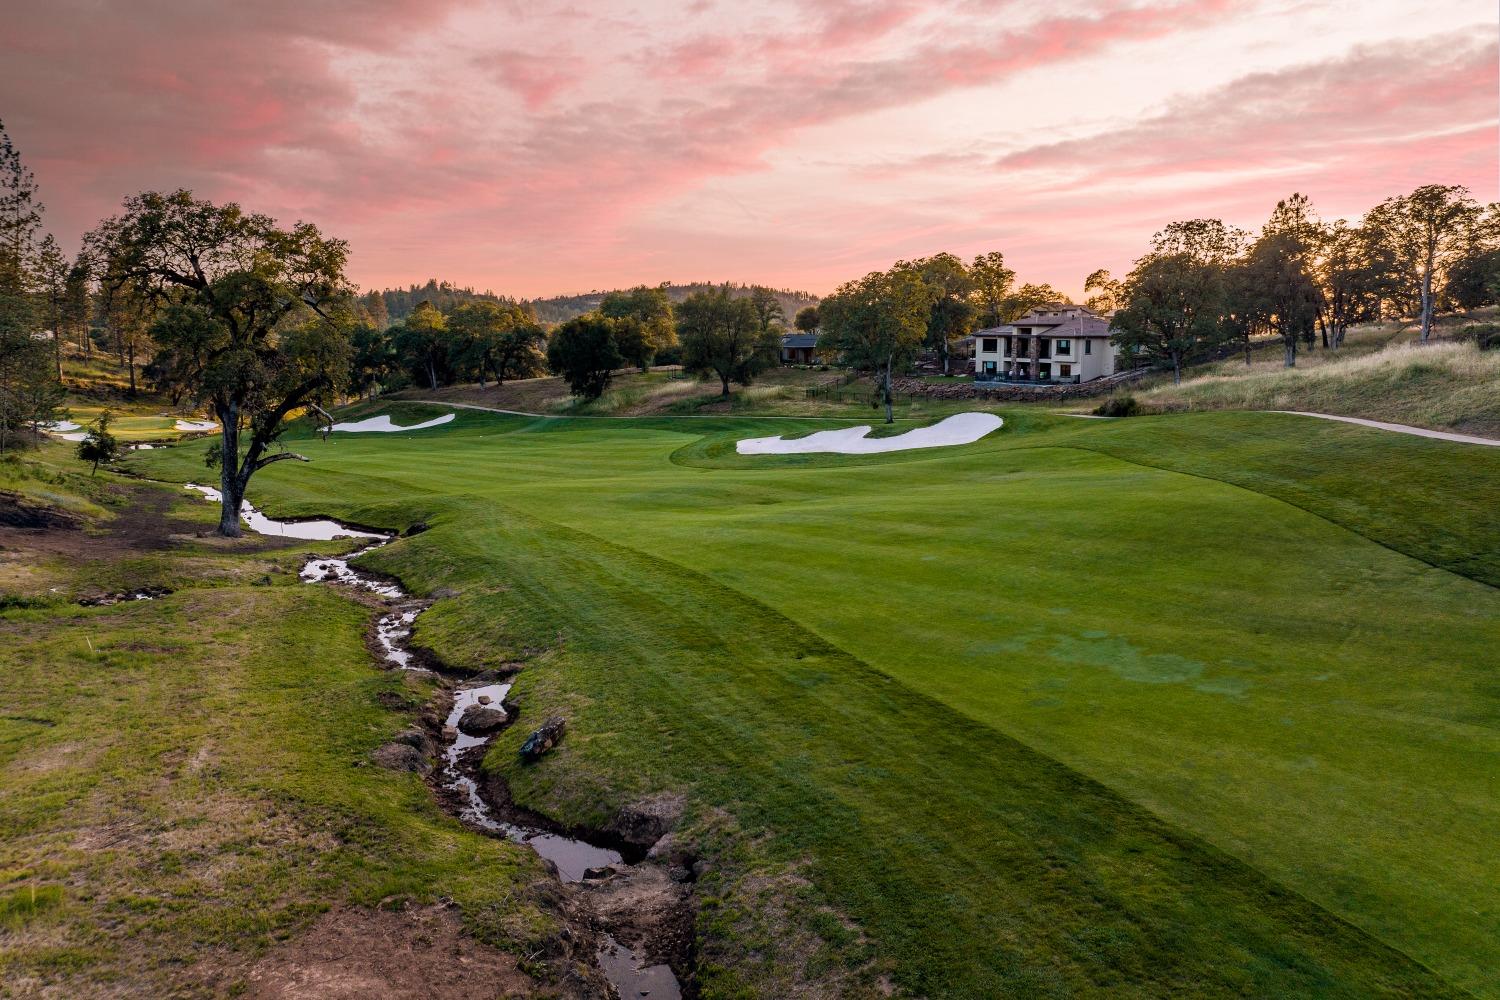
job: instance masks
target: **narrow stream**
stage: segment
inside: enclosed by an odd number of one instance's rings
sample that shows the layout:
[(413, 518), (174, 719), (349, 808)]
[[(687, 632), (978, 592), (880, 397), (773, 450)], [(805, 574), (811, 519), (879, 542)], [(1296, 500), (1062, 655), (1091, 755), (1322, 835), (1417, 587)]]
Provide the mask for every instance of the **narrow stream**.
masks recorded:
[[(512, 715), (504, 705), (511, 683), (494, 683), (456, 688), (442, 731), (444, 743), (439, 783), (461, 803), (457, 814), (466, 824), (526, 846), (552, 863), (562, 883), (580, 883), (591, 868), (623, 867), (623, 856), (615, 850), (500, 818), (484, 798), (476, 781), (465, 772), (468, 755), (481, 755), (493, 736), (466, 733), (458, 726), (466, 709), (479, 704)], [(263, 534), (314, 540), (348, 537), (378, 539), (373, 543), (343, 557), (310, 557), (298, 575), (307, 583), (336, 582), (358, 587), (390, 601), (409, 601), (411, 596), (395, 584), (349, 567), (349, 562), (394, 540), (396, 536), (353, 529), (332, 520), (279, 521), (266, 516), (245, 501), (240, 514), (250, 530)], [(648, 965), (631, 949), (601, 930), (602, 943), (596, 957), (599, 968), (622, 1000), (681, 1000), (680, 984), (667, 964)], [(424, 607), (393, 608), (378, 620), (375, 633), (385, 659), (396, 669), (423, 671), (407, 645), (415, 621)], [(223, 494), (213, 487), (187, 483), (186, 488), (202, 494), (208, 501), (219, 502)]]

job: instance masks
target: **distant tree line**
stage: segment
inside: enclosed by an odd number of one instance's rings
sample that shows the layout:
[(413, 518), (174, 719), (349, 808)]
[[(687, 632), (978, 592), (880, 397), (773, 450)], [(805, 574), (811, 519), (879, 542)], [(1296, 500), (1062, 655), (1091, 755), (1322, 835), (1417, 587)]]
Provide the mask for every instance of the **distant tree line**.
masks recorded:
[[(550, 327), (586, 313), (598, 311), (611, 291), (598, 290), (580, 294), (531, 299), (507, 297), (488, 290), (481, 292), (467, 286), (460, 286), (433, 278), (421, 285), (412, 284), (403, 289), (372, 290), (359, 295), (359, 305), (373, 325), (382, 327), (402, 321), (424, 301), (446, 313), (462, 303), (478, 300), (492, 301), (502, 305), (518, 305), (528, 309), (537, 322)], [(696, 293), (725, 288), (735, 297), (770, 294), (776, 298), (784, 314), (790, 316), (802, 307), (817, 304), (818, 297), (808, 292), (742, 284), (721, 285), (707, 282), (665, 283), (658, 286), (674, 306)]]

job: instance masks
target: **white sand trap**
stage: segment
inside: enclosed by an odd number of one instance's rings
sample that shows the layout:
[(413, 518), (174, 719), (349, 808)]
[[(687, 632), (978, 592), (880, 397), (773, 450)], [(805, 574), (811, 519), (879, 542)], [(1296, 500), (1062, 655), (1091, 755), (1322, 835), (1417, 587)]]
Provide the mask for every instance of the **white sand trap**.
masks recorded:
[(330, 430), (342, 432), (381, 432), (385, 433), (422, 430), (451, 422), (455, 418), (455, 414), (449, 413), (428, 421), (408, 426), (396, 426), (387, 414), (359, 421), (334, 424)]
[(40, 425), (42, 430), (62, 440), (72, 442), (80, 442), (86, 439), (87, 433), (75, 422), (65, 420)]
[(217, 430), (219, 425), (214, 421), (193, 421), (177, 419), (174, 426), (176, 430), (184, 432), (203, 432)]
[(739, 454), (797, 454), (814, 453), (871, 454), (913, 449), (969, 444), (1000, 428), (1003, 423), (1002, 418), (990, 413), (971, 412), (951, 416), (933, 425), (914, 429), (895, 436), (873, 439), (866, 437), (872, 429), (870, 425), (817, 432), (802, 438), (787, 441), (781, 436), (747, 439), (737, 442), (736, 449)]

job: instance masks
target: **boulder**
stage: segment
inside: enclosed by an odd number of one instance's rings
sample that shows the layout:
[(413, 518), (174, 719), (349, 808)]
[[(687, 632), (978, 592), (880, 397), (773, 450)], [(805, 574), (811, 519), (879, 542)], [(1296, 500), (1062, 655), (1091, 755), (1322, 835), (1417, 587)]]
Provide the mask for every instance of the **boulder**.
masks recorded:
[(651, 848), (676, 826), (683, 812), (684, 800), (681, 794), (662, 792), (637, 801), (621, 808), (606, 826), (606, 830), (632, 846), (643, 849)]
[(582, 877), (583, 881), (591, 881), (607, 879), (615, 874), (615, 869), (609, 865), (595, 867), (590, 867), (585, 870)]
[(426, 774), (431, 770), (431, 766), (422, 752), (417, 748), (405, 743), (393, 742), (379, 747), (371, 753), (371, 758), (378, 766), (395, 771), (402, 771), (421, 774)]
[(530, 735), (520, 748), (520, 756), (527, 761), (535, 761), (557, 744), (563, 736), (567, 724), (562, 716), (551, 716)]
[(420, 729), (413, 727), (396, 734), (393, 738), (393, 742), (415, 748), (425, 754), (432, 752), (431, 742), (426, 733)]
[(466, 708), (460, 717), (458, 723), (459, 730), (469, 735), (485, 735), (495, 732), (507, 722), (507, 714), (502, 709), (481, 704), (474, 704)]

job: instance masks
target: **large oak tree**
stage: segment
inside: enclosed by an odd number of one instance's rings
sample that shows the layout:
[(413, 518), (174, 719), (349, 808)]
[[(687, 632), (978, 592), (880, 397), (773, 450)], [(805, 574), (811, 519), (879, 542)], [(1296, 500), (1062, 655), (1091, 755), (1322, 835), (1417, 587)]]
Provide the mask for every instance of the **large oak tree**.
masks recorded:
[(219, 534), (239, 537), (239, 510), (252, 475), (275, 461), (306, 458), (284, 450), (273, 450), (294, 411), (311, 404), (330, 404), (348, 376), (350, 348), (345, 305), (353, 290), (345, 277), (347, 245), (304, 222), (284, 228), (268, 216), (244, 212), (236, 203), (217, 205), (180, 190), (166, 194), (148, 192), (126, 199), (123, 214), (105, 221), (86, 238), (94, 260), (106, 266), (101, 278), (148, 299), (158, 311), (152, 334), (160, 352), (155, 363), (166, 383), (181, 387), (189, 398), (209, 408), (220, 425), (220, 439), (209, 460), (219, 466), (222, 501)]
[(727, 286), (690, 295), (676, 308), (678, 336), (682, 346), (684, 369), (692, 373), (713, 374), (719, 378), (723, 397), (729, 397), (731, 382), (748, 385), (756, 375), (774, 363), (780, 348), (779, 328), (763, 318), (751, 297), (734, 297)]
[(879, 375), (886, 423), (894, 423), (892, 384), (893, 371), (913, 358), (925, 339), (931, 310), (939, 293), (913, 269), (899, 266), (888, 272), (873, 272), (861, 279), (841, 285), (835, 293), (820, 304), (822, 327), (828, 349), (841, 353), (846, 361), (855, 366), (874, 370)]

